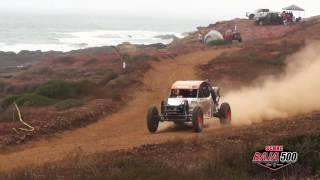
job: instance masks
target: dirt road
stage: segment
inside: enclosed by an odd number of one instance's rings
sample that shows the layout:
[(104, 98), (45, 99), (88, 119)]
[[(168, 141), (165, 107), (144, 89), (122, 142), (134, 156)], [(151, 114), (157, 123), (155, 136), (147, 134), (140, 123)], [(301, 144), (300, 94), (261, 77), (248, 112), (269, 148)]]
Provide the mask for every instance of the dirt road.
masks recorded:
[[(144, 78), (144, 85), (141, 89), (133, 91), (135, 99), (131, 100), (127, 105), (118, 112), (96, 123), (86, 127), (62, 133), (52, 138), (40, 140), (29, 145), (24, 145), (17, 150), (7, 153), (0, 154), (0, 169), (5, 170), (9, 170), (14, 168), (27, 166), (32, 164), (39, 165), (49, 162), (60, 160), (77, 151), (81, 151), (84, 154), (90, 154), (103, 151), (108, 151), (131, 148), (137, 146), (150, 143), (161, 143), (169, 140), (194, 137), (200, 137), (205, 135), (206, 133), (197, 134), (192, 132), (192, 129), (185, 131), (172, 131), (167, 127), (173, 125), (170, 123), (160, 125), (160, 132), (152, 135), (147, 132), (145, 118), (147, 108), (152, 104), (158, 104), (167, 94), (171, 84), (176, 80), (188, 80), (197, 79), (194, 66), (206, 63), (223, 52), (235, 50), (233, 49), (210, 49), (205, 51), (200, 51), (178, 57), (174, 59), (167, 60), (163, 60), (159, 62), (153, 62), (151, 70), (147, 72)], [(208, 131), (208, 127), (204, 132)]]

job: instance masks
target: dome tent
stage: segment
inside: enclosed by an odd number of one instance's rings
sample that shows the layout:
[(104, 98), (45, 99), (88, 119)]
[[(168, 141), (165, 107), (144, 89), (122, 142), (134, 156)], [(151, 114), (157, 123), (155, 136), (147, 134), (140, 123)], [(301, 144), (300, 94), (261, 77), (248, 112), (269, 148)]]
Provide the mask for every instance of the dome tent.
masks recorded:
[(204, 38), (204, 43), (207, 44), (211, 42), (212, 41), (218, 40), (222, 40), (224, 39), (222, 34), (218, 31), (214, 30), (212, 30), (206, 34)]

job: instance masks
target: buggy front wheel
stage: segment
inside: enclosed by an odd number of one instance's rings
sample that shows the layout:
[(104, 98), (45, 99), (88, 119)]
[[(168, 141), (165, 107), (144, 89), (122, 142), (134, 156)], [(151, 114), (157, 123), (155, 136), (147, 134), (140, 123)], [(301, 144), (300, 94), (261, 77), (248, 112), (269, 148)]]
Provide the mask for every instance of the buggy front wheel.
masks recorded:
[(153, 107), (150, 107), (147, 113), (147, 127), (149, 131), (149, 132), (154, 133), (157, 131), (159, 123), (160, 118), (159, 115), (157, 108), (155, 106), (151, 106)]
[(204, 120), (203, 116), (203, 112), (200, 107), (195, 107), (192, 114), (192, 124), (195, 132), (201, 132), (203, 129)]

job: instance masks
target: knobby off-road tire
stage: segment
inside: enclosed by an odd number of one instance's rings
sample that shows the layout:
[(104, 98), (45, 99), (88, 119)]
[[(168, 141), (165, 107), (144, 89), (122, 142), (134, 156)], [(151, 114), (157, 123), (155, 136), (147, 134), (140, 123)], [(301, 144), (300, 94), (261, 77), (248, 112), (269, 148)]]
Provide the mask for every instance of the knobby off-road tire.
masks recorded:
[(220, 119), (220, 123), (223, 125), (230, 125), (231, 123), (231, 109), (229, 104), (227, 103), (222, 103), (219, 110)]
[(200, 107), (195, 107), (192, 114), (192, 121), (193, 127), (195, 132), (202, 132), (203, 128), (204, 122), (203, 112)]
[(149, 131), (149, 132), (154, 133), (157, 131), (159, 123), (160, 117), (159, 118), (159, 113), (156, 107), (154, 106), (153, 106), (149, 108), (147, 114), (147, 127)]

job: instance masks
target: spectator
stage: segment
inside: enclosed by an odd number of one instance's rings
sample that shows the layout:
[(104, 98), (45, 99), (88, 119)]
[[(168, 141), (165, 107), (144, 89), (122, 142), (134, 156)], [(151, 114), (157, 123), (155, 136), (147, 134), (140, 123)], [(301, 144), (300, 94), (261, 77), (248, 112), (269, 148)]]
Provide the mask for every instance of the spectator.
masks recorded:
[(123, 69), (126, 69), (126, 63), (127, 62), (123, 61), (123, 67), (122, 65)]
[(293, 22), (293, 14), (291, 10), (289, 13), (289, 21), (292, 22)]
[(287, 25), (287, 22), (288, 18), (287, 20), (288, 15), (287, 17), (287, 12), (284, 11), (281, 13), (281, 17), (284, 25)]
[(199, 42), (202, 43), (203, 43), (203, 36), (201, 32), (199, 32), (198, 37)]

